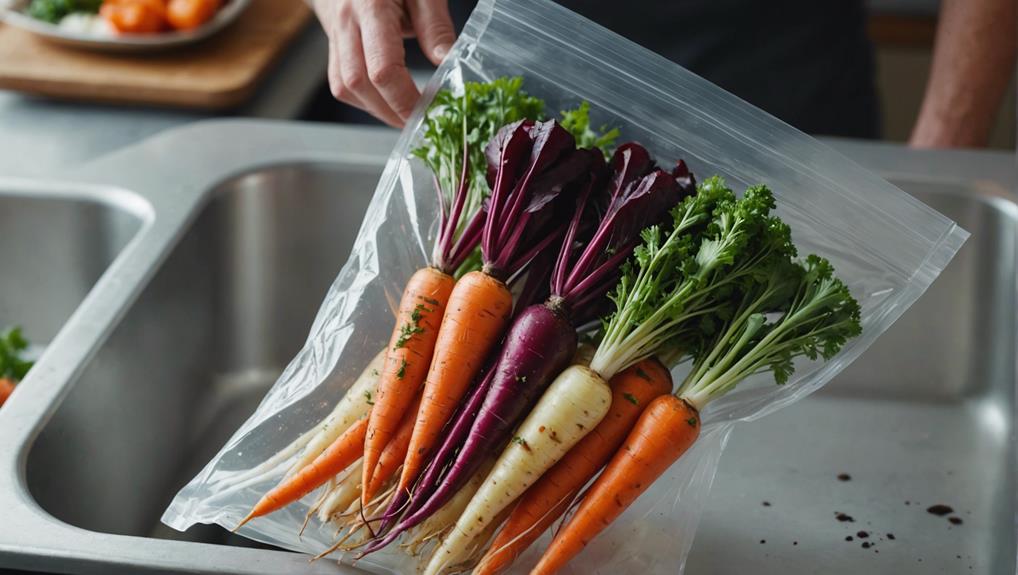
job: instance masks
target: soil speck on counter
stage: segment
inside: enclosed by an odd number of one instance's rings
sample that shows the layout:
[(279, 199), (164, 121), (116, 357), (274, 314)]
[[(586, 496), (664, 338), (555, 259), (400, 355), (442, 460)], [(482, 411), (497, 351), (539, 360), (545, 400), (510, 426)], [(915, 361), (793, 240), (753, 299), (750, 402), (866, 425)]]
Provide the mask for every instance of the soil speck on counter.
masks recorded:
[(887, 533), (886, 535), (888, 540), (894, 540), (896, 539), (894, 534), (892, 533)]
[(868, 532), (859, 530), (855, 535), (861, 539), (863, 539), (868, 538), (869, 534)]
[(939, 516), (943, 516), (951, 514), (954, 510), (949, 506), (942, 504), (937, 504), (927, 508), (927, 512), (934, 515)]
[(855, 521), (853, 517), (844, 513), (838, 512), (836, 515), (836, 519), (840, 522), (853, 522)]
[(850, 481), (852, 479), (850, 475), (847, 473), (842, 473), (837, 476), (837, 480), (844, 482)]
[(855, 539), (850, 535), (845, 537), (845, 541), (850, 542), (851, 542)]
[(772, 504), (768, 501), (763, 501), (762, 504), (765, 507), (770, 507), (771, 505)]
[(868, 541), (864, 541), (861, 545), (862, 548), (867, 549), (871, 547), (873, 545), (869, 542)]
[(760, 540), (760, 544), (765, 544), (766, 542), (766, 540), (762, 539)]
[(959, 525), (963, 524), (963, 520), (959, 517), (953, 516), (948, 518), (948, 521), (954, 525)]

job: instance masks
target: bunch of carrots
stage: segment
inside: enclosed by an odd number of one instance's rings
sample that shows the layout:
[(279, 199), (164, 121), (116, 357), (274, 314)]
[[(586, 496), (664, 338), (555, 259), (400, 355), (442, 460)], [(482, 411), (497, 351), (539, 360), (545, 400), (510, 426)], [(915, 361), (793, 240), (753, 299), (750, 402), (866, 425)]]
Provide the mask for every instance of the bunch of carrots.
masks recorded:
[[(414, 153), (432, 169), (439, 194), (440, 222), (431, 263), (408, 279), (389, 343), (323, 422), (241, 479), (251, 486), (296, 457), (285, 477), (260, 500), (239, 526), (293, 503), (322, 487), (308, 514), (341, 527), (334, 547), (364, 556), (400, 540), (413, 554), (428, 550), (424, 574), (469, 571), (486, 574), (502, 572), (558, 520), (566, 517), (532, 573), (555, 573), (607, 527), (698, 439), (703, 408), (751, 376), (769, 371), (780, 385), (790, 379), (797, 358), (828, 359), (860, 331), (859, 307), (826, 260), (814, 255), (799, 260), (788, 226), (773, 214), (775, 199), (765, 186), (750, 187), (740, 198), (717, 176), (698, 184), (684, 161), (662, 170), (640, 144), (626, 143), (607, 153), (619, 132), (591, 129), (587, 104), (563, 114), (562, 121), (544, 120), (541, 102), (523, 93), (519, 78), (465, 86), (462, 95), (441, 92), (426, 117), (425, 144)], [(682, 363), (690, 364), (689, 375), (675, 386), (669, 370)], [(596, 341), (590, 350), (578, 344), (583, 335)]]
[(122, 33), (139, 34), (156, 33), (168, 30), (188, 30), (196, 28), (212, 19), (223, 5), (223, 0), (103, 0), (100, 10), (100, 15), (117, 31)]

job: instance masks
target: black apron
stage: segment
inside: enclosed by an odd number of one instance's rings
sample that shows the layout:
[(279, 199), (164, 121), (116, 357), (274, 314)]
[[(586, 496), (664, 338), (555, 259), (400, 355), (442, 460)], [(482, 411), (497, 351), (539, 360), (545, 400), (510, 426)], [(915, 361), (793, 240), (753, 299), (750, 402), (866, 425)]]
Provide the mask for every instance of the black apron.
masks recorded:
[[(862, 0), (674, 0), (670, 1), (628, 0), (621, 2), (602, 0), (558, 0), (562, 5), (679, 64), (809, 134), (876, 139), (880, 134), (873, 51), (866, 33), (865, 11)], [(454, 0), (451, 6), (458, 29), (469, 14), (473, 3)]]

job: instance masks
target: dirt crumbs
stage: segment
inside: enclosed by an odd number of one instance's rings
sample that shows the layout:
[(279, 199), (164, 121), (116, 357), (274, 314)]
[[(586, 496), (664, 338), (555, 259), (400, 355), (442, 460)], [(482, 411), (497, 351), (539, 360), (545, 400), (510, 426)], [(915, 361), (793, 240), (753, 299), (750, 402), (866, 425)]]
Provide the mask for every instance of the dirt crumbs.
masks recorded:
[(840, 522), (853, 522), (855, 521), (853, 517), (844, 513), (838, 512), (834, 512), (836, 513), (835, 518)]
[(959, 526), (964, 523), (963, 519), (957, 515), (952, 507), (944, 504), (937, 504), (927, 508), (927, 512), (938, 517), (947, 517), (948, 522), (955, 526)]
[(861, 539), (864, 539), (869, 537), (869, 532), (859, 530), (855, 535)]
[(763, 501), (762, 504), (765, 507), (770, 507), (771, 505), (772, 504), (768, 501)]
[(847, 473), (842, 473), (837, 476), (837, 480), (844, 482), (850, 481), (852, 476)]

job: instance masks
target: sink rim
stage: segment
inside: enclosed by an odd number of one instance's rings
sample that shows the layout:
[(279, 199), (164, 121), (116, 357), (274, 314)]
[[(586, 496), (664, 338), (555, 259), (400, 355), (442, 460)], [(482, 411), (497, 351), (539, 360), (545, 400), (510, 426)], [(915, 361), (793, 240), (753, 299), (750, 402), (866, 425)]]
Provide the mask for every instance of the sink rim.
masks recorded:
[[(102, 275), (47, 348), (22, 385), (32, 392), (15, 394), (0, 416), (0, 434), (7, 439), (0, 443), (0, 508), (5, 510), (5, 528), (0, 534), (0, 555), (5, 567), (68, 569), (83, 562), (106, 566), (201, 571), (210, 564), (195, 559), (214, 552), (220, 564), (236, 552), (234, 567), (256, 563), (265, 568), (274, 563), (281, 569), (295, 554), (96, 532), (69, 524), (49, 514), (33, 498), (27, 486), (26, 461), (32, 445), (83, 370), (207, 203), (220, 183), (274, 166), (331, 163), (383, 167), (394, 142), (395, 131), (369, 127), (340, 129), (283, 122), (238, 120), (211, 120), (171, 130), (48, 179), (25, 177), (0, 177), (0, 193), (6, 196), (54, 197), (92, 201), (125, 211), (140, 220), (139, 229)], [(315, 571), (336, 573), (334, 566), (323, 562)], [(163, 161), (169, 149), (175, 151), (172, 166)], [(125, 165), (133, 166), (129, 172), (117, 171)], [(255, 560), (249, 553), (262, 555)]]
[[(58, 179), (0, 178), (0, 189), (20, 186), (28, 190), (63, 190), (67, 197), (95, 196), (115, 204), (123, 202), (142, 216), (142, 225), (60, 331), (25, 382), (32, 394), (17, 394), (0, 415), (0, 436), (10, 439), (0, 444), (0, 509), (5, 509), (5, 530), (0, 533), (0, 557), (7, 567), (102, 571), (109, 568), (228, 573), (274, 572), (300, 565), (310, 573), (356, 573), (361, 571), (331, 562), (317, 562), (309, 567), (301, 555), (283, 551), (263, 550), (105, 533), (74, 526), (49, 514), (30, 496), (25, 473), (27, 457), (34, 440), (59, 406), (81, 372), (206, 205), (219, 184), (242, 175), (283, 164), (345, 163), (382, 166), (396, 141), (396, 132), (386, 128), (313, 126), (293, 123), (240, 120), (211, 120), (175, 129), (67, 172)], [(904, 150), (892, 159), (884, 146), (832, 140), (833, 146), (887, 178), (902, 180), (993, 184), (976, 190), (978, 199), (1004, 207), (1018, 218), (1018, 200), (1011, 156), (987, 154), (966, 171), (967, 164), (947, 160), (958, 152)], [(129, 165), (133, 170), (122, 174), (111, 167)], [(169, 151), (174, 153), (172, 166), (163, 161)]]

